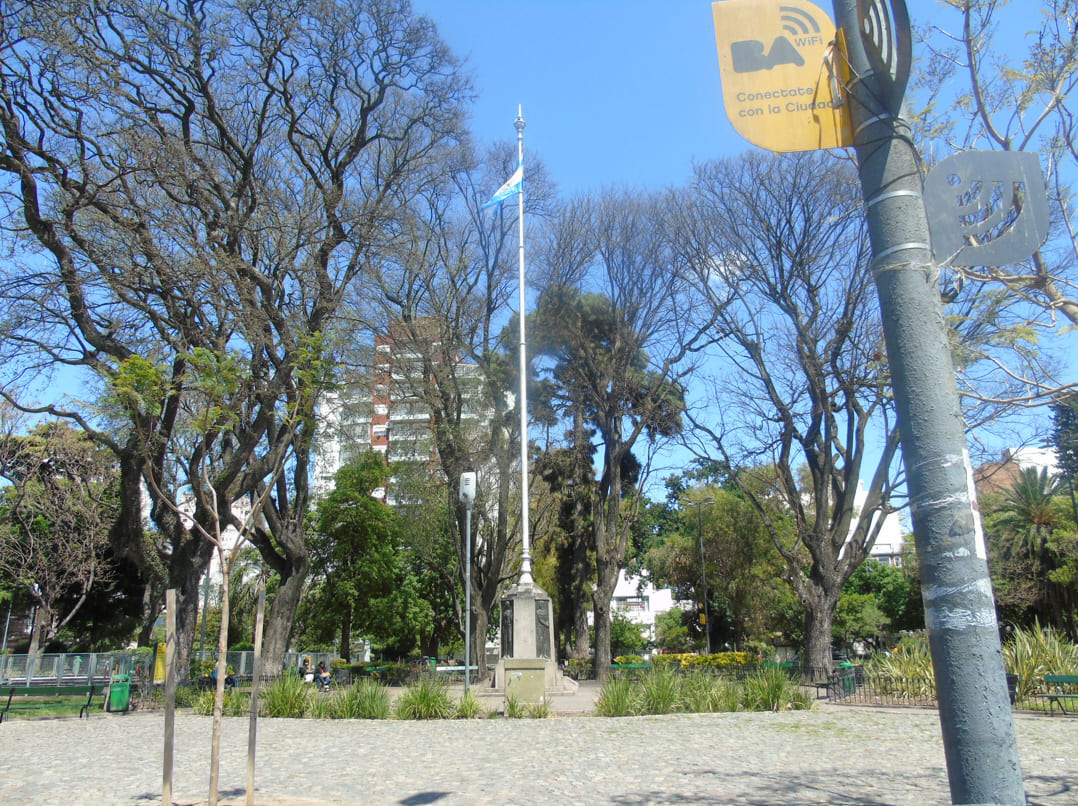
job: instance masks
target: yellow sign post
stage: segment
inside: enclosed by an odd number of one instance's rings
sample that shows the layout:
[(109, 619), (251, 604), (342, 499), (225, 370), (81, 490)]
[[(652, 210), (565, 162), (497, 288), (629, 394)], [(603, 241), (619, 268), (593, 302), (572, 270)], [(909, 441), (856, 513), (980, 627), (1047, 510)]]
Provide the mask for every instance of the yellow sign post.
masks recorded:
[(721, 0), (712, 4), (726, 114), (739, 133), (753, 144), (779, 153), (852, 146), (853, 136), (844, 88), (848, 73), (837, 30), (828, 13), (806, 0)]

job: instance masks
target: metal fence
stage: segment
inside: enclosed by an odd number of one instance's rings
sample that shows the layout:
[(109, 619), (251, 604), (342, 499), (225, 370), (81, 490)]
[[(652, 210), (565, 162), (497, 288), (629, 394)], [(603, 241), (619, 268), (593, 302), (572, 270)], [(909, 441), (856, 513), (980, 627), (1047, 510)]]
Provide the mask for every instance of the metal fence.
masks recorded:
[(40, 655), (0, 655), (0, 685), (35, 685), (93, 683), (104, 683), (115, 673), (139, 675), (142, 670), (148, 670), (152, 664), (153, 652), (150, 648), (137, 650), (99, 653), (48, 653)]
[[(141, 681), (153, 681), (154, 650), (149, 647), (134, 650), (92, 653), (47, 653), (39, 655), (0, 655), (0, 686), (96, 683), (106, 683), (112, 674), (129, 674)], [(305, 658), (313, 670), (322, 660), (329, 669), (332, 653), (306, 652), (285, 653), (282, 669), (263, 669), (263, 678), (273, 678), (279, 676), (283, 670), (292, 669), (298, 670)], [(231, 674), (248, 679), (253, 673), (254, 660), (252, 651), (226, 652), (226, 664)], [(192, 653), (192, 678), (201, 677), (202, 668), (194, 667), (194, 663), (213, 662), (217, 653), (197, 651)]]

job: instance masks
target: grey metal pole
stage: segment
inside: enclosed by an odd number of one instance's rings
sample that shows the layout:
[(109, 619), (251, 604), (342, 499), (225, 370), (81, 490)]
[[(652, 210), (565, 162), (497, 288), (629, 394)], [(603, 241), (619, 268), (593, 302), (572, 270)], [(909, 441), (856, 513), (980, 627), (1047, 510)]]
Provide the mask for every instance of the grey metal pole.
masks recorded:
[(906, 122), (891, 113), (901, 98), (888, 98), (885, 83), (874, 73), (862, 41), (857, 0), (834, 0), (835, 17), (845, 34), (851, 73), (849, 91), (857, 160), (867, 211), (875, 277), (897, 410), (936, 686), (952, 803), (1018, 806), (1026, 803), (1002, 656), (993, 596), (962, 417), (932, 256), (917, 155)]
[(464, 685), (465, 695), (470, 691), (471, 639), (471, 522), (472, 505), (470, 501), (466, 504), (466, 549), (465, 554), (466, 576), (465, 619), (465, 681)]

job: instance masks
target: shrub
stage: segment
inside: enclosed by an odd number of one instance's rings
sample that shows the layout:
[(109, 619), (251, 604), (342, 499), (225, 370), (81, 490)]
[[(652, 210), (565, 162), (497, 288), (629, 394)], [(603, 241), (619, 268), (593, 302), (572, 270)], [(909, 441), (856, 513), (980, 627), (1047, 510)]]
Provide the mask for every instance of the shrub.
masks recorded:
[(742, 685), (743, 703), (747, 710), (780, 710), (792, 708), (798, 709), (811, 707), (811, 701), (806, 693), (798, 685), (791, 681), (783, 669), (776, 667), (766, 667), (747, 677)]
[(738, 685), (724, 678), (698, 672), (694, 672), (685, 676), (681, 687), (682, 709), (694, 713), (727, 712), (738, 710), (741, 704), (741, 691)]
[(388, 691), (385, 686), (374, 680), (364, 679), (341, 691), (336, 697), (336, 718), (351, 719), (384, 719), (389, 717), (391, 708)]
[(409, 685), (396, 701), (395, 714), (398, 719), (440, 719), (452, 717), (454, 708), (448, 695), (446, 683), (432, 678), (424, 677)]
[(469, 689), (459, 700), (456, 705), (454, 716), (461, 719), (474, 719), (479, 717), (482, 712), (482, 705), (478, 697), (473, 690)]
[(668, 668), (657, 668), (642, 676), (637, 687), (636, 696), (636, 712), (643, 714), (666, 714), (671, 713), (679, 709), (681, 695), (682, 679), (675, 670)]
[(585, 680), (594, 679), (594, 665), (592, 659), (570, 659), (567, 668), (567, 672), (570, 677), (577, 680)]
[(299, 718), (304, 716), (307, 706), (308, 699), (312, 689), (303, 679), (296, 675), (283, 675), (266, 687), (260, 696), (260, 712), (269, 717), (292, 718)]
[(1043, 628), (1037, 623), (1030, 629), (1016, 629), (1003, 645), (1003, 653), (1007, 671), (1017, 676), (1017, 697), (1025, 698), (1040, 687), (1046, 674), (1073, 674), (1078, 668), (1078, 646), (1068, 643), (1055, 631)]
[(526, 714), (524, 705), (513, 695), (508, 695), (505, 699), (505, 708), (504, 713), (507, 718), (523, 718)]
[(881, 694), (904, 698), (925, 699), (935, 697), (935, 684), (931, 658), (926, 640), (903, 639), (890, 654), (878, 654), (871, 657), (865, 665), (865, 674), (870, 686)]
[(627, 678), (618, 678), (610, 681), (603, 687), (596, 701), (596, 714), (600, 716), (613, 717), (635, 715), (634, 691), (635, 683)]
[(551, 714), (550, 706), (546, 700), (536, 703), (527, 704), (525, 708), (528, 717), (536, 719), (548, 718)]
[(328, 694), (324, 692), (319, 692), (308, 698), (306, 712), (306, 716), (316, 719), (326, 719), (339, 718), (338, 703), (338, 696), (335, 694)]
[(720, 669), (729, 667), (750, 666), (757, 665), (757, 655), (747, 652), (725, 652), (706, 655), (699, 655), (687, 653), (659, 655), (652, 659), (655, 665), (678, 666), (685, 669), (694, 668)]
[(175, 705), (178, 707), (192, 707), (200, 693), (198, 689), (191, 686), (177, 686), (175, 694)]
[[(250, 712), (250, 697), (249, 693), (226, 690), (225, 693), (222, 712), (224, 716), (247, 716)], [(212, 716), (215, 696), (215, 690), (199, 691), (193, 698), (191, 704), (194, 713), (205, 716)]]
[(635, 655), (625, 655), (616, 657), (613, 662), (620, 665), (626, 665), (630, 664), (637, 665), (645, 663), (643, 656), (633, 654)]

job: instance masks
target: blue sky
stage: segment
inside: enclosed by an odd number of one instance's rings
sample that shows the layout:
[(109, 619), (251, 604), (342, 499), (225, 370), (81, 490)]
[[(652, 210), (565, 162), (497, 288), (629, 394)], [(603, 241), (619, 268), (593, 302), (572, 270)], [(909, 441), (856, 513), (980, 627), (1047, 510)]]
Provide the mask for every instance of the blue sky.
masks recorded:
[[(736, 155), (753, 147), (728, 124), (723, 105), (710, 0), (413, 0), (415, 10), (432, 18), (456, 55), (466, 59), (479, 95), (473, 110), (472, 128), (479, 145), (516, 138), (513, 122), (520, 103), (526, 120), (525, 149), (540, 156), (563, 192), (570, 194), (616, 184), (637, 188), (654, 188), (680, 184), (690, 177), (693, 162)], [(942, 11), (937, 0), (908, 0), (914, 24), (955, 17)], [(817, 4), (830, 11), (830, 0), (817, 0)]]
[(727, 123), (721, 101), (716, 50), (709, 2), (612, 0), (414, 0), (415, 9), (431, 17), (454, 52), (467, 59), (479, 93), (472, 122), (478, 144), (516, 137), (513, 123), (519, 103), (524, 106), (526, 151), (537, 153), (560, 188), (567, 194), (617, 183), (641, 188), (680, 183), (690, 175), (692, 162), (738, 152), (747, 146)]
[[(724, 111), (710, 0), (413, 0), (415, 10), (434, 19), (443, 38), (472, 73), (478, 97), (472, 111), (472, 130), (479, 145), (515, 139), (514, 121), (519, 103), (524, 106), (526, 153), (539, 155), (564, 195), (619, 185), (644, 189), (681, 185), (691, 176), (693, 162), (733, 156), (755, 148), (734, 131)], [(1018, 0), (1004, 10), (1006, 23), (1001, 32), (1013, 54), (1021, 54), (1023, 33), (1041, 21), (1030, 16), (1032, 0)], [(939, 0), (906, 0), (914, 27), (933, 23), (954, 31), (960, 17)], [(1054, 334), (1072, 348), (1073, 335)], [(831, 0), (815, 0), (819, 6), (831, 12)]]

